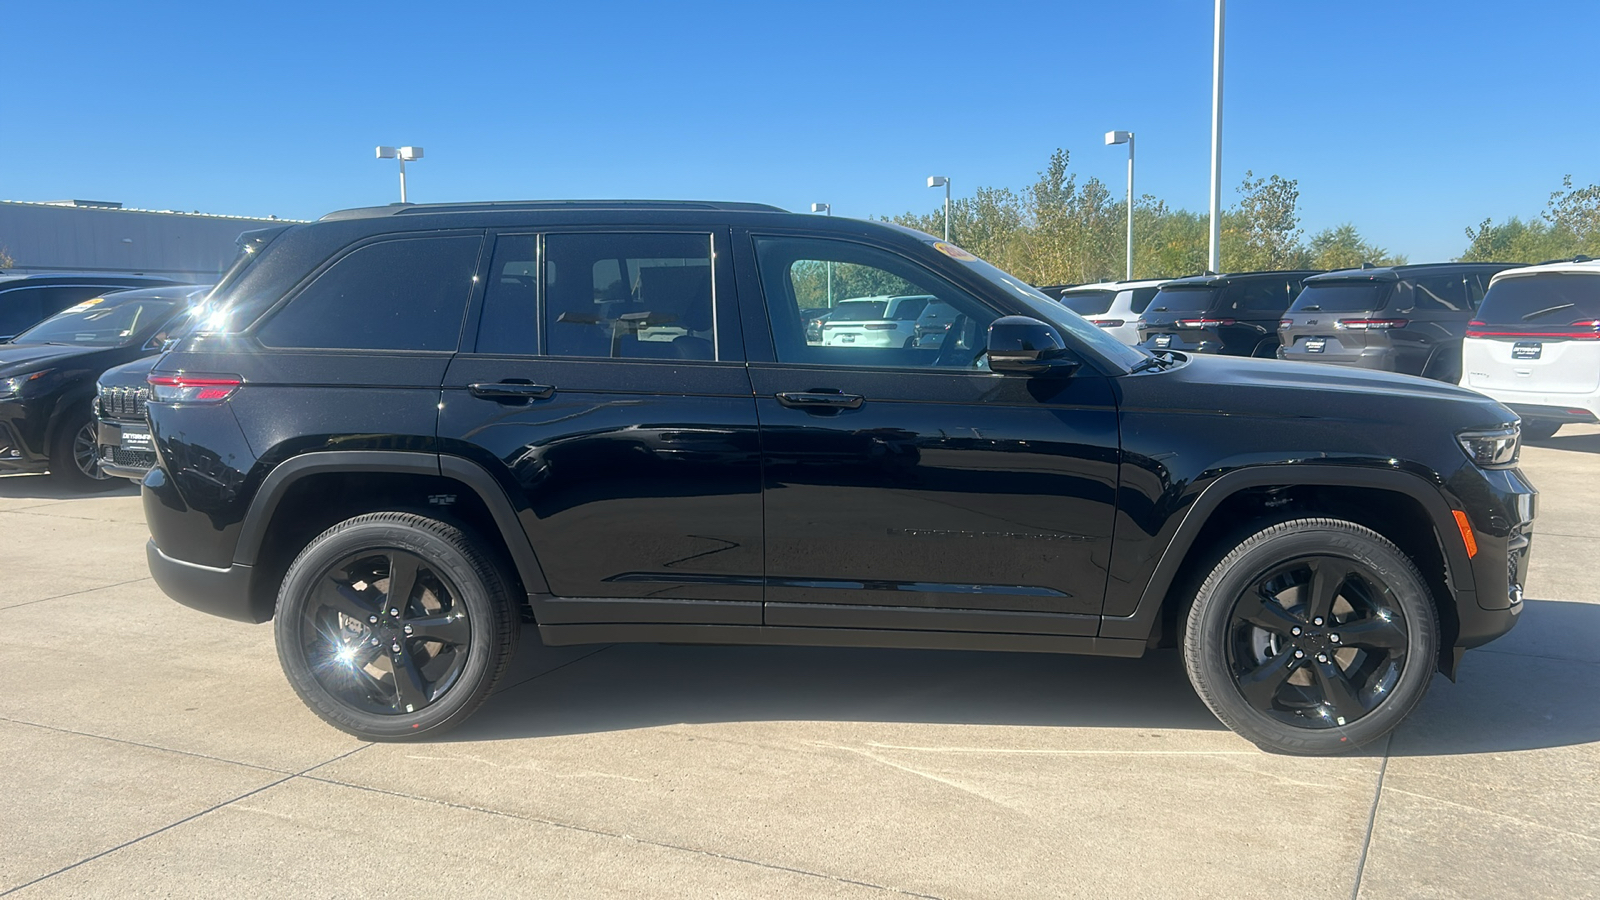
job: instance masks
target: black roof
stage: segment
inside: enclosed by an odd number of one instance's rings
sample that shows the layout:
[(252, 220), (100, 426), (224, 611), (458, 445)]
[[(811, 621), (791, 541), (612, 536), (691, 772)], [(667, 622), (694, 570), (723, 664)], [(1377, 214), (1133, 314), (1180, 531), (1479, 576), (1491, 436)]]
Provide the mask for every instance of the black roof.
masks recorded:
[(155, 287), (183, 283), (175, 278), (137, 274), (123, 274), (100, 272), (54, 272), (50, 273), (9, 274), (0, 273), (0, 287), (16, 287), (23, 283), (42, 286), (59, 285), (96, 285), (138, 287)]
[(1297, 276), (1303, 279), (1310, 276), (1321, 274), (1324, 270), (1265, 270), (1255, 271), (1220, 273), (1210, 273), (1173, 279), (1162, 285), (1162, 289), (1175, 287), (1221, 285), (1244, 279), (1272, 277)]
[(495, 201), (427, 204), (392, 204), (387, 206), (345, 209), (325, 214), (319, 221), (371, 218), (401, 215), (496, 212), (571, 210), (711, 210), (749, 212), (789, 212), (779, 207), (760, 203), (720, 201), (599, 200), (532, 200), (528, 201)]
[(1471, 272), (1495, 272), (1524, 265), (1519, 263), (1446, 262), (1442, 263), (1410, 264), (1391, 266), (1374, 266), (1330, 271), (1307, 279), (1309, 281), (1396, 281), (1409, 277), (1434, 273), (1447, 273), (1452, 271)]

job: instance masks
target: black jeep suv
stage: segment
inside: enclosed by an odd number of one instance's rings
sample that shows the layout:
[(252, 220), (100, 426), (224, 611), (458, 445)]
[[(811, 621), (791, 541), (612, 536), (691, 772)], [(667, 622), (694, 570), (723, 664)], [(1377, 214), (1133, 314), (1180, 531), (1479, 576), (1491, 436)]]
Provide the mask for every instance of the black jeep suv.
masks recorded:
[[(181, 603), (244, 622), (274, 621), (279, 658), (295, 691), (331, 725), (373, 740), (433, 735), (464, 720), (491, 693), (529, 616), (546, 645), (628, 641), (966, 648), (1140, 656), (1148, 647), (1181, 645), (1193, 685), (1222, 721), (1263, 746), (1296, 753), (1333, 753), (1383, 736), (1416, 705), (1436, 669), (1453, 675), (1463, 652), (1508, 631), (1519, 616), (1535, 494), (1517, 470), (1517, 417), (1473, 391), (1380, 373), (1133, 349), (957, 246), (896, 226), (726, 203), (533, 202), (353, 209), (287, 229), (225, 276), (208, 329), (183, 338), (151, 371), (148, 417), (159, 461), (143, 483), (151, 568), (159, 586)], [(819, 346), (806, 341), (803, 311), (825, 305), (829, 269), (837, 290), (934, 297), (957, 312), (937, 346)]]
[(1483, 297), (1493, 274), (1514, 266), (1502, 263), (1442, 263), (1340, 270), (1309, 277), (1279, 324), (1279, 359), (1332, 363), (1424, 376), (1454, 384), (1460, 381), (1462, 344), (1468, 324)]
[(1283, 313), (1300, 293), (1302, 280), (1318, 271), (1306, 270), (1199, 275), (1163, 283), (1137, 322), (1140, 347), (1151, 351), (1172, 349), (1190, 352), (1251, 357), (1275, 357), (1279, 343), (1277, 329)]

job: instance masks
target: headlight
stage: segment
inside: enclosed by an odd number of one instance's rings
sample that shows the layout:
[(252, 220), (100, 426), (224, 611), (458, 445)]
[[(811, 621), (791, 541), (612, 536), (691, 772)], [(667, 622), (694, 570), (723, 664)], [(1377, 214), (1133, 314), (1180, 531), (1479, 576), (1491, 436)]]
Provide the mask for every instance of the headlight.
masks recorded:
[(34, 372), (0, 379), (0, 399), (11, 399), (21, 393), (25, 385), (50, 373), (50, 368)]
[(1517, 463), (1520, 446), (1520, 425), (1512, 425), (1493, 430), (1461, 432), (1457, 436), (1458, 442), (1468, 457), (1477, 465), (1484, 468), (1509, 468)]

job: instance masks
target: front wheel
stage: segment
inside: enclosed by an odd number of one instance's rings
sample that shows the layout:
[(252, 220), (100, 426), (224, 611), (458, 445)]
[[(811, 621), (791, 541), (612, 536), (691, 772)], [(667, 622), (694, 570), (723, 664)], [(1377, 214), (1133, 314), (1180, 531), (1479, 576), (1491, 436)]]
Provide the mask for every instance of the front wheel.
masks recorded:
[(50, 451), (49, 473), (54, 482), (70, 490), (78, 492), (92, 492), (108, 490), (123, 485), (125, 480), (106, 474), (100, 467), (98, 440), (98, 424), (89, 407), (82, 406), (67, 414), (57, 429)]
[(410, 513), (384, 512), (361, 515), (337, 524), (311, 541), (290, 566), (281, 585), (274, 623), (277, 648), (283, 670), (301, 699), (327, 723), (365, 740), (395, 740), (437, 735), (461, 723), (486, 700), (511, 659), (517, 640), (519, 623), (505, 577), (464, 531), (449, 524)]
[(1429, 589), (1413, 563), (1395, 545), (1370, 529), (1342, 520), (1301, 519), (1274, 525), (1248, 537), (1216, 565), (1198, 592), (1188, 615), (1182, 649), (1191, 683), (1211, 711), (1231, 729), (1265, 749), (1294, 754), (1321, 755), (1347, 751), (1382, 737), (1398, 725), (1423, 697), (1438, 660), (1439, 628)]

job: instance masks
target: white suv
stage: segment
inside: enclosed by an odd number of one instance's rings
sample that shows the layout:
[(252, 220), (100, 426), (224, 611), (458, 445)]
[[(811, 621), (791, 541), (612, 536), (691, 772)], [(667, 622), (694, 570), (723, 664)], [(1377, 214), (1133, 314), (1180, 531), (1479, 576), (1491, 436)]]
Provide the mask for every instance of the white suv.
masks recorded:
[(1580, 257), (1576, 260), (1511, 269), (1495, 275), (1474, 319), (1465, 333), (1461, 384), (1503, 402), (1522, 417), (1523, 434), (1535, 439), (1553, 436), (1562, 424), (1600, 422), (1600, 262)]
[(1059, 300), (1066, 306), (1126, 344), (1133, 345), (1140, 341), (1136, 322), (1165, 280), (1138, 280), (1076, 285), (1062, 291)]
[(930, 302), (936, 299), (931, 295), (906, 295), (851, 298), (839, 302), (821, 323), (822, 346), (855, 346), (879, 348), (911, 347), (915, 345), (917, 321)]

